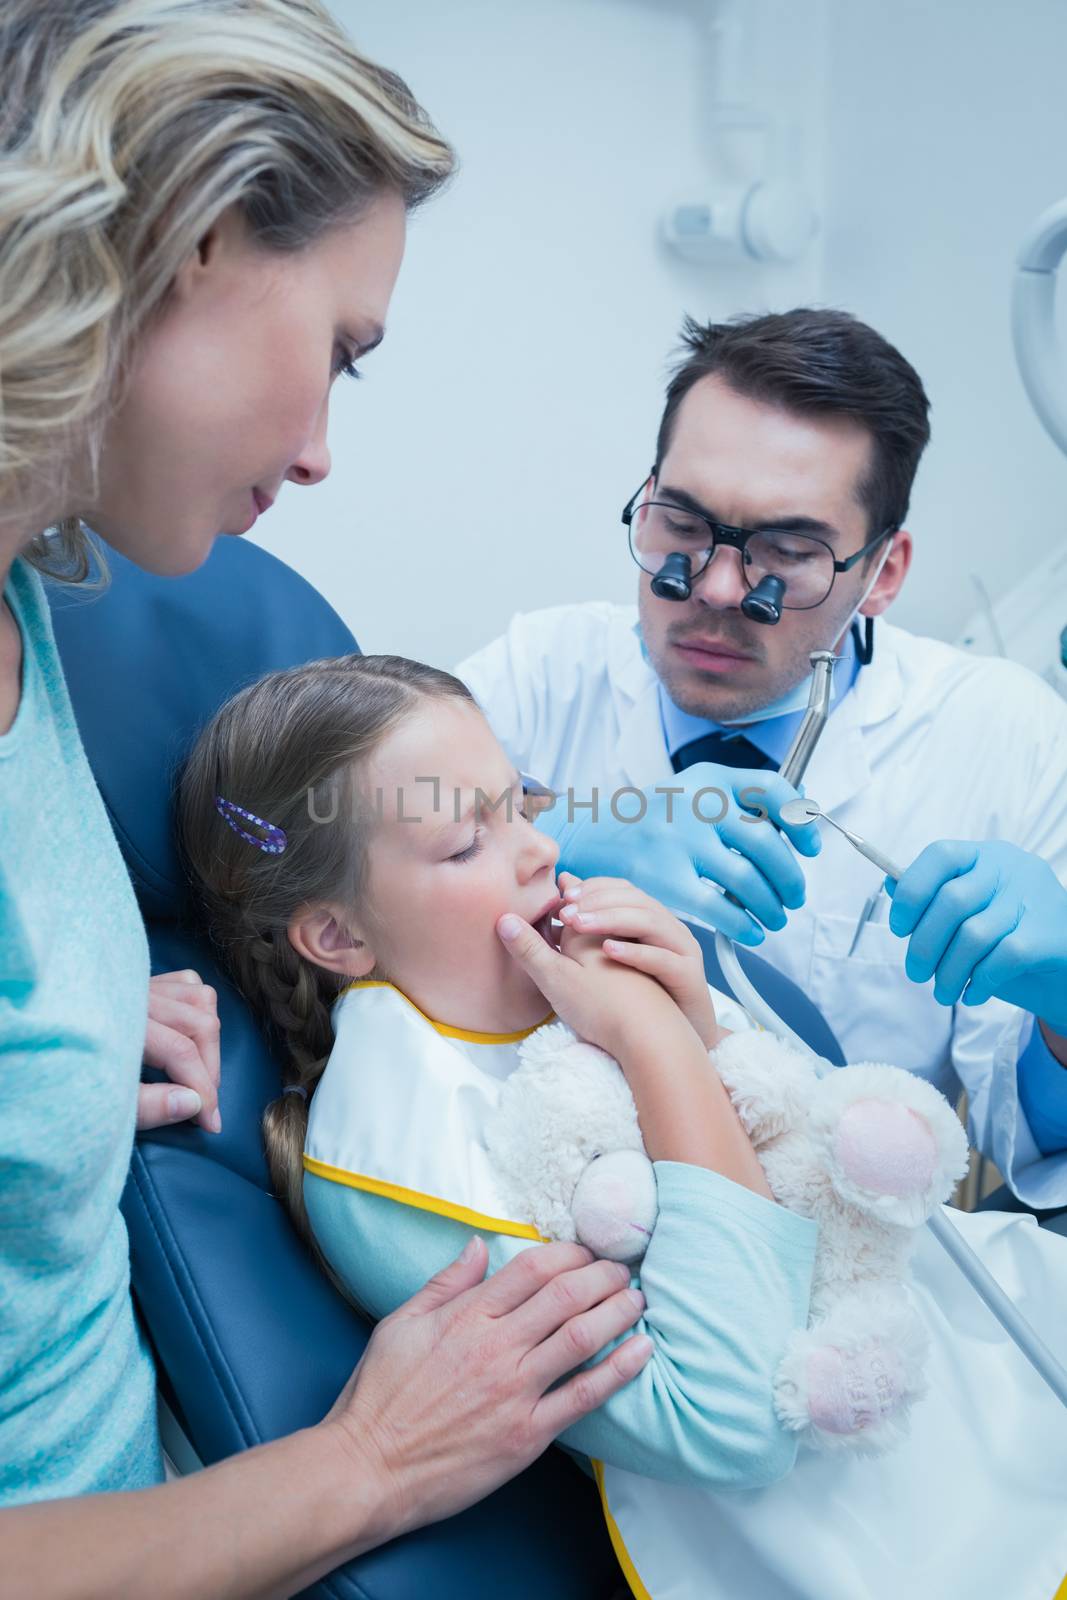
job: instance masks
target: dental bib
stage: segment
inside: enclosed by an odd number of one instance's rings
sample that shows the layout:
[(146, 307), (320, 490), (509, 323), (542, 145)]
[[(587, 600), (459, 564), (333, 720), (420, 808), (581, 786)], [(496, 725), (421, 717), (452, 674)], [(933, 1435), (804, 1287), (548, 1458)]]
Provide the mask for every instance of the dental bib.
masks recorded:
[(537, 1029), (507, 1034), (475, 1034), (433, 1022), (390, 983), (365, 981), (353, 984), (333, 1006), (334, 1048), (310, 1104), (304, 1158), (306, 1171), (491, 1231), (537, 1241), (543, 1237), (528, 1219), (510, 1214), (502, 1185), (486, 1148), (485, 1128), (497, 1105), (503, 1083), (518, 1063), (517, 1046)]

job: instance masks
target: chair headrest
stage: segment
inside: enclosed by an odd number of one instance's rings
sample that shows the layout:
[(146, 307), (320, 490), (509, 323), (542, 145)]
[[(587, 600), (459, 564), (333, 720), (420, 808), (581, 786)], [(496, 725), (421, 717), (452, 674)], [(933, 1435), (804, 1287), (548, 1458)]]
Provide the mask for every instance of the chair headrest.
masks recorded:
[(359, 650), (353, 635), (321, 595), (293, 570), (261, 548), (238, 538), (219, 538), (208, 561), (196, 572), (183, 578), (163, 578), (146, 573), (107, 548), (111, 582), (101, 594), (54, 584), (48, 586), (56, 637), (85, 750), (109, 812), (145, 917), (161, 919), (179, 918), (188, 907), (188, 889), (176, 846), (173, 806), (175, 777), (199, 730), (230, 696), (267, 672)]

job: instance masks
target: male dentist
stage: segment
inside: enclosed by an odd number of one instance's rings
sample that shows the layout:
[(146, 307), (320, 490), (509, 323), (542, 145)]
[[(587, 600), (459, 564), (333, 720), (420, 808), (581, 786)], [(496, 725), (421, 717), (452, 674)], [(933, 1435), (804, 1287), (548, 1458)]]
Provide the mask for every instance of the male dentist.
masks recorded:
[[(516, 616), (505, 634), (458, 666), (515, 763), (563, 796), (544, 824), (559, 835), (567, 867), (583, 876), (622, 871), (681, 911), (696, 914), (750, 944), (776, 929), (763, 954), (820, 1006), (849, 1059), (889, 1060), (925, 1076), (950, 1097), (967, 1088), (972, 1141), (995, 1161), (1021, 1203), (1038, 1209), (1067, 1207), (1067, 705), (1043, 681), (1011, 662), (978, 658), (882, 621), (909, 571), (913, 541), (903, 526), (915, 472), (929, 436), (927, 397), (916, 371), (875, 331), (840, 311), (802, 310), (683, 329), (687, 354), (670, 382), (652, 468), (622, 513), (640, 573), (637, 609), (595, 602)], [(811, 651), (832, 648), (838, 651), (832, 712), (805, 777), (805, 792), (835, 818), (908, 868), (894, 889), (831, 828), (773, 826), (791, 789), (775, 775), (806, 706)], [(753, 803), (772, 820), (752, 820)]]

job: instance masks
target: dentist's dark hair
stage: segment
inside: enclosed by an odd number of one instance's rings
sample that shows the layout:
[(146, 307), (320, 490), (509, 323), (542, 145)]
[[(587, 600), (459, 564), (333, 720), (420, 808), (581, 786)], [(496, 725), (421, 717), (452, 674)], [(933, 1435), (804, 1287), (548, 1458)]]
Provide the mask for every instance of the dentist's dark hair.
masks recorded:
[[(179, 834), (209, 934), (236, 986), (287, 1056), (286, 1084), (303, 1093), (281, 1093), (266, 1109), (263, 1120), (264, 1144), (275, 1194), (285, 1202), (297, 1228), (328, 1273), (330, 1269), (314, 1245), (303, 1201), (303, 1157), (310, 1101), (334, 1042), (330, 1010), (349, 980), (312, 964), (291, 945), (287, 929), (300, 908), (321, 902), (339, 904), (362, 916), (373, 811), (362, 799), (361, 776), (368, 759), (392, 730), (429, 700), (456, 699), (475, 704), (467, 687), (450, 674), (402, 657), (353, 655), (322, 660), (265, 676), (227, 702), (202, 731), (182, 771), (178, 797)], [(270, 854), (234, 831), (215, 807), (218, 795), (286, 834), (282, 853)], [(265, 830), (245, 821), (246, 831), (265, 836)]]
[(686, 353), (670, 379), (657, 440), (655, 474), (657, 478), (671, 443), (678, 411), (686, 395), (704, 377), (717, 376), (739, 395), (802, 415), (844, 418), (867, 430), (872, 442), (870, 467), (857, 489), (857, 499), (867, 512), (869, 535), (903, 526), (919, 461), (930, 437), (929, 400), (917, 373), (894, 346), (869, 326), (841, 310), (800, 308), (784, 313), (740, 317), (724, 322), (702, 324), (687, 316), (680, 335)]

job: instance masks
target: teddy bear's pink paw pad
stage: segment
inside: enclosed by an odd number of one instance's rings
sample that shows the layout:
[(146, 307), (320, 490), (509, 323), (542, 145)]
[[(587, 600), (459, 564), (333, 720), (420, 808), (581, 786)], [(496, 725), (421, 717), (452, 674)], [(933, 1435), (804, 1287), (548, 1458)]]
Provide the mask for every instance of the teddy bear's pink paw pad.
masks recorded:
[(861, 1432), (891, 1415), (900, 1404), (905, 1386), (899, 1361), (892, 1351), (875, 1342), (856, 1353), (847, 1356), (835, 1347), (825, 1346), (815, 1350), (808, 1356), (806, 1369), (808, 1413), (813, 1424), (826, 1432), (839, 1435)]
[(858, 1187), (875, 1194), (904, 1198), (927, 1192), (937, 1170), (938, 1154), (934, 1135), (926, 1119), (909, 1107), (896, 1101), (866, 1099), (856, 1101), (843, 1112), (834, 1134), (834, 1155), (844, 1173)]

